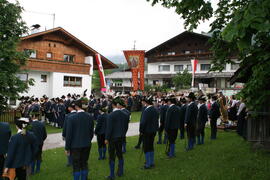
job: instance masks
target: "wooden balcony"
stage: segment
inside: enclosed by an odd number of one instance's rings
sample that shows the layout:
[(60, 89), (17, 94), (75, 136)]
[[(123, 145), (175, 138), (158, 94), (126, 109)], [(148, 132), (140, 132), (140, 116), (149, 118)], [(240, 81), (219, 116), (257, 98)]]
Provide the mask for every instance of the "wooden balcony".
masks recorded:
[(60, 72), (64, 73), (83, 74), (89, 74), (90, 66), (89, 64), (70, 63), (61, 61), (50, 60), (34, 59), (28, 59), (26, 65), (27, 66), (22, 67), (22, 69), (27, 70), (33, 70), (51, 72)]

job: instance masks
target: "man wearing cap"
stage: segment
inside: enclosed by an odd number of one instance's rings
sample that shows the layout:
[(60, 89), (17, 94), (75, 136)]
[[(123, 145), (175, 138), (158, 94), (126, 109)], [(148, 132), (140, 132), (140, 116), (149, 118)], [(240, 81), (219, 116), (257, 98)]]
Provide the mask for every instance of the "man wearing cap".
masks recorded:
[(1, 178), (3, 170), (5, 158), (5, 156), (7, 152), (8, 148), (8, 143), (11, 136), (11, 130), (9, 124), (4, 122), (0, 122), (0, 180), (2, 180)]
[(82, 104), (81, 100), (77, 100), (75, 103), (75, 108), (78, 112), (76, 114), (69, 117), (70, 119), (67, 124), (66, 135), (66, 142), (65, 146), (66, 152), (67, 155), (71, 154), (72, 158), (73, 174), (74, 180), (87, 180), (88, 174), (88, 162), (91, 146), (91, 142), (93, 137), (94, 123), (93, 118), (90, 114), (85, 112), (82, 108)]
[(205, 103), (206, 102), (206, 98), (203, 96), (202, 96), (198, 98), (200, 105), (198, 112), (198, 126), (197, 139), (197, 143), (198, 145), (203, 144), (204, 144), (204, 139), (205, 133), (204, 131), (206, 122), (208, 121), (208, 112), (207, 107)]
[(47, 120), (48, 123), (51, 123), (52, 122), (52, 118), (51, 105), (52, 105), (48, 98), (48, 97), (43, 98), (45, 99), (44, 106), (45, 118), (45, 122)]
[[(62, 134), (63, 140), (65, 140), (66, 136), (67, 125), (70, 120), (70, 117), (76, 114), (75, 105), (74, 103), (70, 103), (67, 108), (69, 112), (70, 113), (66, 114), (64, 122)], [(67, 155), (67, 166), (71, 166), (72, 164), (72, 158), (70, 153), (68, 154)]]
[(100, 116), (98, 116), (97, 123), (95, 130), (95, 135), (97, 136), (98, 150), (99, 156), (98, 160), (104, 160), (106, 157), (106, 150), (107, 150), (105, 142), (105, 135), (107, 119), (108, 119), (107, 108), (104, 107), (100, 109)]
[[(131, 116), (131, 114), (129, 110), (127, 108), (126, 110), (126, 105), (124, 100), (123, 99), (119, 99), (119, 104), (118, 102), (117, 108), (124, 112), (126, 115), (128, 119), (127, 123), (125, 124), (126, 128), (126, 132), (125, 134), (127, 133), (128, 129)], [(126, 151), (126, 135), (123, 142), (122, 151), (124, 154)]]
[(38, 151), (34, 157), (34, 161), (31, 164), (31, 174), (37, 173), (40, 172), (41, 163), (42, 159), (42, 151), (43, 143), (47, 137), (47, 134), (46, 129), (44, 124), (38, 120), (39, 114), (39, 112), (34, 112), (30, 115), (32, 120), (31, 125), (32, 126), (31, 131), (33, 132), (37, 139)]
[[(144, 112), (146, 108), (146, 98), (144, 97), (141, 101), (142, 106), (142, 110), (140, 119), (140, 123), (142, 121), (142, 117)], [(136, 146), (133, 148), (137, 149), (140, 149), (140, 146), (142, 142), (143, 138), (142, 134), (140, 132), (138, 142)]]
[(179, 101), (181, 101), (180, 116), (180, 129), (179, 127), (180, 131), (180, 139), (184, 139), (185, 137), (185, 113), (186, 115), (187, 102), (185, 97), (184, 97)]
[(217, 101), (217, 96), (212, 96), (212, 103), (211, 108), (209, 114), (210, 121), (211, 131), (211, 139), (214, 140), (216, 139), (217, 133), (217, 120), (220, 116), (220, 112), (219, 105), (216, 101)]
[(169, 144), (169, 149), (168, 154), (167, 154), (170, 158), (175, 157), (175, 141), (177, 137), (178, 130), (180, 127), (180, 111), (179, 107), (175, 105), (176, 103), (176, 99), (172, 97), (168, 99), (168, 109), (166, 114), (165, 125), (165, 130), (168, 136)]
[(121, 99), (118, 97), (112, 100), (112, 102), (113, 112), (110, 113), (106, 124), (105, 143), (106, 144), (108, 144), (109, 152), (109, 159), (110, 175), (106, 178), (109, 179), (114, 179), (115, 177), (115, 159), (117, 155), (118, 161), (118, 169), (117, 174), (119, 177), (123, 176), (124, 172), (124, 161), (123, 157), (122, 146), (127, 129), (126, 130), (126, 125), (128, 121), (128, 118), (126, 114), (122, 111), (117, 108), (117, 104), (121, 104)]
[(185, 118), (185, 122), (187, 131), (188, 141), (188, 146), (186, 150), (188, 151), (193, 149), (196, 139), (195, 140), (196, 124), (197, 120), (198, 108), (196, 104), (195, 105), (195, 100), (196, 98), (193, 92), (190, 92), (187, 98), (189, 103), (186, 110)]
[[(162, 98), (162, 104), (160, 108), (160, 123), (158, 131), (158, 136), (159, 136), (157, 144), (162, 144), (162, 134), (164, 130), (164, 126), (166, 117), (166, 113), (168, 108), (167, 101), (168, 100), (164, 98), (163, 100)], [(164, 142), (165, 143), (166, 143), (165, 141), (167, 140), (167, 136), (165, 133)]]
[(156, 133), (158, 130), (158, 122), (159, 116), (158, 112), (154, 106), (153, 105), (153, 101), (152, 97), (147, 97), (149, 98), (145, 99), (145, 103), (146, 107), (142, 115), (142, 118), (140, 124), (140, 133), (142, 134), (143, 140), (143, 145), (145, 156), (146, 164), (145, 162), (144, 169), (149, 169), (153, 167), (154, 167), (154, 140)]
[(11, 169), (15, 169), (16, 173), (16, 177), (20, 180), (25, 180), (27, 177), (27, 167), (31, 164), (34, 157), (37, 152), (38, 147), (37, 145), (37, 141), (36, 137), (32, 132), (28, 131), (29, 119), (27, 118), (22, 118), (18, 119), (15, 119), (16, 128), (18, 129), (18, 133), (12, 136), (10, 139), (8, 146), (7, 159), (6, 157), (4, 173), (8, 173)]

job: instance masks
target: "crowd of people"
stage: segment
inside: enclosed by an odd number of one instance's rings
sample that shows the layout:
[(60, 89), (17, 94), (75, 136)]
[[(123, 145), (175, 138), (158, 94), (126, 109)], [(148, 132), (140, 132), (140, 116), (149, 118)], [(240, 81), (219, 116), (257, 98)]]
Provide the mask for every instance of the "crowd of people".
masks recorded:
[[(39, 99), (32, 97), (22, 97), (19, 108), (22, 118), (15, 118), (15, 123), (19, 133), (11, 136), (10, 126), (6, 123), (0, 123), (0, 173), (6, 176), (11, 176), (15, 174), (18, 180), (25, 180), (28, 174), (39, 173), (41, 168), (43, 143), (47, 136), (45, 122), (52, 126), (63, 129), (62, 134), (65, 145), (65, 150), (67, 157), (67, 166), (73, 167), (73, 176), (74, 180), (86, 180), (88, 176), (88, 160), (91, 149), (91, 142), (95, 134), (97, 137), (98, 153), (99, 155), (98, 160), (105, 160), (108, 149), (110, 175), (109, 173), (108, 179), (115, 179), (116, 175), (120, 177), (124, 175), (124, 154), (126, 151), (126, 137), (131, 117), (131, 111), (141, 109), (138, 145), (135, 146), (136, 150), (142, 146), (145, 157), (145, 162), (142, 168), (147, 169), (154, 168), (155, 164), (154, 141), (157, 133), (158, 137), (157, 144), (166, 144), (166, 155), (170, 158), (175, 158), (175, 145), (178, 134), (180, 132), (179, 138), (184, 140), (187, 135), (188, 142), (186, 148), (186, 152), (194, 149), (196, 144), (203, 145), (205, 141), (205, 129), (206, 123), (210, 121), (211, 133), (211, 140), (217, 139), (217, 125), (218, 119), (221, 119), (221, 126), (226, 127), (233, 126), (238, 119), (237, 133), (245, 138), (245, 124), (246, 109), (243, 100), (237, 101), (234, 96), (227, 98), (220, 92), (207, 97), (200, 91), (196, 94), (192, 92), (188, 94), (161, 94), (157, 93), (138, 95), (108, 96), (102, 95), (99, 99), (92, 95), (88, 99), (85, 94), (81, 96), (69, 94), (60, 98), (55, 98), (49, 99), (46, 95)], [(115, 173), (115, 168), (116, 156), (118, 159), (118, 167)]]

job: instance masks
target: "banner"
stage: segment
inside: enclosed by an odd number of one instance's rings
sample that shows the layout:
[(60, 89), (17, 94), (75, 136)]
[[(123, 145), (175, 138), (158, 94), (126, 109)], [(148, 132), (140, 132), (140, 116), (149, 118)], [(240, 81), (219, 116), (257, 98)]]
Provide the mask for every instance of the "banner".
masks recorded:
[(194, 87), (194, 83), (195, 73), (197, 69), (198, 60), (194, 59), (192, 61), (191, 59), (192, 71), (192, 85), (190, 86)]
[(102, 91), (106, 91), (106, 84), (105, 79), (104, 72), (101, 59), (100, 54), (95, 54), (96, 60), (97, 66), (98, 64), (98, 68), (100, 79), (101, 92)]
[[(129, 67), (131, 69), (132, 75), (132, 79), (133, 91), (137, 91), (138, 89), (143, 90), (144, 90), (144, 65), (145, 51), (139, 50), (126, 50), (128, 51), (123, 51)], [(138, 75), (138, 73), (140, 78), (139, 80)]]

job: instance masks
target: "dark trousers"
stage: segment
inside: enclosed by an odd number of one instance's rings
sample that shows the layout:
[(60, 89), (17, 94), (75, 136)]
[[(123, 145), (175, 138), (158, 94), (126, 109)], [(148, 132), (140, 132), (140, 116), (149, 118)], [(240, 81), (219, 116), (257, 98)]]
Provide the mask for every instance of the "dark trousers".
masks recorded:
[(34, 158), (35, 161), (42, 161), (42, 151), (43, 143), (42, 145), (38, 145), (38, 150)]
[(139, 136), (139, 137), (138, 141), (137, 146), (140, 146), (143, 140), (143, 137), (141, 133)]
[(155, 151), (154, 150), (154, 140), (156, 133), (144, 133), (143, 136), (143, 147), (144, 153), (151, 152)]
[(101, 135), (97, 135), (98, 148), (106, 148), (105, 141), (105, 134), (99, 134)]
[(84, 170), (88, 170), (88, 162), (91, 146), (88, 147), (78, 148), (71, 149), (71, 155), (73, 159), (73, 164), (72, 162), (73, 168), (73, 172), (79, 172)]
[(159, 126), (158, 133), (160, 136), (164, 130), (164, 124), (163, 123)]
[(178, 129), (168, 129), (167, 131), (168, 139), (170, 144), (175, 144), (176, 138), (177, 140)]
[(198, 126), (197, 136), (203, 136), (204, 138), (205, 134), (205, 124), (200, 124), (199, 128)]
[(110, 140), (109, 143), (109, 148), (108, 146), (109, 153), (109, 157), (110, 161), (115, 162), (116, 155), (118, 159), (118, 160), (122, 160), (123, 159), (122, 146), (124, 138), (122, 137), (123, 138), (118, 138)]
[(52, 122), (52, 113), (46, 113), (45, 111), (45, 121), (47, 118), (49, 122)]
[(16, 168), (15, 172), (16, 170), (16, 178), (14, 179), (21, 180), (26, 180), (27, 178), (27, 169), (24, 167), (20, 167), (22, 168)]
[(180, 129), (179, 127), (180, 131), (180, 138), (184, 138), (185, 130), (185, 128), (184, 121), (180, 121)]
[(187, 132), (187, 136), (189, 140), (195, 140), (195, 125), (191, 124), (187, 124), (187, 130), (186, 128)]
[(210, 119), (211, 133), (211, 139), (216, 139), (217, 133), (217, 119)]
[(5, 160), (4, 155), (0, 155), (0, 178), (2, 176), (3, 172), (4, 164)]

